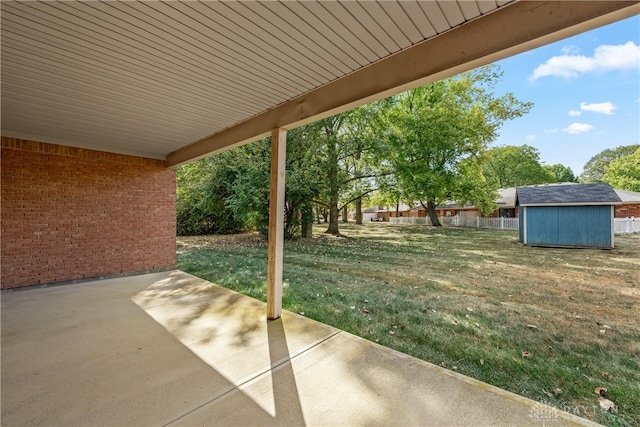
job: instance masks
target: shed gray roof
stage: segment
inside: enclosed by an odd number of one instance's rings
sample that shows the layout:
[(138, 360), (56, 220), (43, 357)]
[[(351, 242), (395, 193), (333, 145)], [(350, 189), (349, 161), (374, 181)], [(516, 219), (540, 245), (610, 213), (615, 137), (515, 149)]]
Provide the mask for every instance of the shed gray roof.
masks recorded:
[(621, 199), (608, 183), (597, 183), (595, 184), (576, 184), (546, 185), (519, 187), (516, 190), (516, 203), (521, 206), (534, 205), (587, 205), (596, 204), (601, 205), (621, 203)]

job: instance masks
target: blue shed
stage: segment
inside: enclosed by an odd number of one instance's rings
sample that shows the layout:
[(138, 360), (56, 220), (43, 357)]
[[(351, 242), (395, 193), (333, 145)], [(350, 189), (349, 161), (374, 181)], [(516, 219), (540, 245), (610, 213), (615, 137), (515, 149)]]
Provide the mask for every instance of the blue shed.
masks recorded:
[(516, 188), (516, 205), (519, 211), (519, 240), (526, 245), (538, 246), (614, 248), (614, 206), (622, 201), (608, 183), (597, 183), (595, 184), (556, 184), (521, 187)]

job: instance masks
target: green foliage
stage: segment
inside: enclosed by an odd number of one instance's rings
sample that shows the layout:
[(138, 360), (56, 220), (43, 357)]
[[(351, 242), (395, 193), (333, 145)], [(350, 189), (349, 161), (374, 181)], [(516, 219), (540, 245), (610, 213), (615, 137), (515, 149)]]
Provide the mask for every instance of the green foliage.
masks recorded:
[[(483, 153), (503, 122), (528, 112), (532, 104), (519, 102), (510, 94), (497, 97), (491, 92), (501, 73), (496, 66), (488, 66), (288, 131), (286, 175), (285, 236), (289, 238), (301, 232), (303, 210), (308, 223), (310, 208), (315, 205), (317, 212), (330, 217), (327, 233), (338, 235), (338, 211), (354, 202), (358, 209), (364, 197), (376, 191), (394, 204), (402, 201), (412, 204), (418, 201), (425, 202), (435, 216), (434, 205), (446, 199), (453, 199), (461, 203), (473, 202), (484, 213), (494, 210), (495, 182), (486, 178)], [(246, 228), (258, 229), (265, 236), (268, 229), (269, 199), (270, 138), (221, 153), (211, 158), (180, 168), (178, 183), (178, 229), (180, 234), (226, 233)]]
[[(178, 173), (178, 204), (177, 215), (179, 235), (233, 233), (245, 228), (256, 229), (264, 236), (268, 234), (269, 206), (270, 139), (267, 138), (179, 168)], [(285, 237), (290, 238), (301, 232), (300, 216), (302, 208), (319, 193), (322, 186), (322, 174), (314, 158), (312, 127), (304, 127), (287, 132), (287, 158), (285, 184)]]
[(579, 181), (583, 183), (590, 183), (603, 182), (604, 176), (607, 168), (611, 162), (621, 157), (630, 155), (640, 148), (640, 144), (636, 144), (636, 145), (622, 146), (612, 149), (606, 149), (592, 157), (585, 165), (583, 169), (583, 173), (579, 176)]
[(236, 232), (243, 228), (243, 221), (227, 206), (226, 201), (231, 194), (229, 189), (225, 184), (234, 179), (234, 172), (226, 160), (228, 155), (224, 154), (220, 156), (209, 158), (183, 165), (177, 169), (177, 235), (223, 234)]
[(609, 183), (614, 188), (624, 190), (640, 192), (640, 147), (634, 153), (617, 159), (612, 161), (607, 168), (602, 181)]
[(492, 182), (499, 188), (503, 188), (558, 182), (555, 176), (555, 165), (550, 169), (546, 169), (540, 163), (539, 151), (536, 148), (526, 145), (520, 146), (500, 146), (493, 148), (488, 151), (488, 161), (483, 165), (483, 170), (488, 179)]
[(546, 165), (542, 167), (547, 173), (552, 180), (551, 182), (563, 183), (564, 182), (578, 182), (573, 172), (570, 167), (565, 166), (561, 164), (555, 164), (553, 165)]
[(493, 209), (490, 201), (495, 197), (495, 186), (485, 178), (481, 160), (488, 144), (496, 138), (498, 130), (504, 121), (523, 115), (530, 110), (531, 104), (518, 101), (510, 93), (497, 98), (491, 91), (502, 74), (496, 66), (487, 66), (398, 95), (388, 114), (388, 161), (396, 175), (398, 187), (394, 191), (407, 199), (426, 203), (433, 223), (438, 224), (433, 207), (446, 199), (455, 199), (462, 203), (472, 202), (486, 211)]

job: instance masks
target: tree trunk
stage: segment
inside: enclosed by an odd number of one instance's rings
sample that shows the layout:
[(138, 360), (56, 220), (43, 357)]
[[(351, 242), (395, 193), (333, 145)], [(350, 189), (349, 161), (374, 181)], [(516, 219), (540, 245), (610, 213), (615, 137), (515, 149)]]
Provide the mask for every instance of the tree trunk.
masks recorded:
[(435, 210), (436, 204), (431, 201), (427, 201), (427, 205), (426, 206), (421, 202), (422, 206), (425, 208), (433, 226), (439, 227), (441, 224), (438, 219), (436, 209)]
[(339, 194), (338, 175), (338, 163), (337, 142), (333, 135), (328, 135), (327, 147), (328, 155), (328, 159), (330, 164), (328, 173), (330, 201), (329, 216), (329, 227), (325, 233), (337, 236), (339, 235), (338, 222), (338, 198)]
[(396, 205), (396, 218), (399, 218), (399, 202), (397, 202)]
[(348, 221), (348, 207), (349, 206), (345, 205), (342, 210), (342, 221), (343, 223), (347, 223)]
[(355, 219), (356, 225), (362, 225), (363, 216), (362, 213), (362, 199), (363, 198), (359, 197), (355, 200)]
[(313, 222), (313, 208), (311, 203), (305, 203), (302, 208), (301, 219), (301, 234), (303, 238), (312, 238)]

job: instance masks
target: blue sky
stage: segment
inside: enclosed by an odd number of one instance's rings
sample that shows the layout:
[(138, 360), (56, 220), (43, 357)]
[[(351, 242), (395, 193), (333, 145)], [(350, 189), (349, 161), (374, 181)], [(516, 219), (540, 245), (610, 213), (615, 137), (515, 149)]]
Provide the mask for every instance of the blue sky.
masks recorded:
[(496, 94), (511, 92), (520, 100), (533, 102), (534, 106), (529, 114), (506, 123), (500, 130), (500, 136), (492, 145), (528, 145), (538, 148), (543, 164), (560, 163), (570, 167), (576, 175), (580, 174), (585, 163), (594, 155), (607, 148), (640, 143), (640, 16), (636, 16), (498, 62), (504, 72), (503, 80), (496, 88)]

